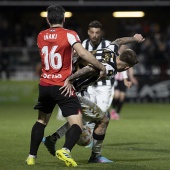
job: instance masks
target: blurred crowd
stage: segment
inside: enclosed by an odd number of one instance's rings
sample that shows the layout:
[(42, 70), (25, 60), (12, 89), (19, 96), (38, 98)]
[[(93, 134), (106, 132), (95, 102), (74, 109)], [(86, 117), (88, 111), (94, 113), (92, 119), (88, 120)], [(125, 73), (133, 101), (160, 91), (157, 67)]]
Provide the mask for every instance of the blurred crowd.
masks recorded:
[[(162, 25), (158, 22), (142, 21), (142, 24), (136, 20), (120, 20), (117, 31), (117, 38), (125, 36), (132, 36), (136, 33), (140, 33), (144, 36), (146, 40), (142, 43), (131, 47), (136, 51), (139, 57), (140, 63), (135, 70), (135, 74), (160, 74), (164, 75), (169, 74), (170, 66), (170, 25), (166, 24), (167, 25)], [(11, 62), (13, 65), (15, 59), (11, 57), (18, 55), (19, 54), (15, 51), (20, 49), (21, 46), (23, 49), (32, 50), (30, 53), (31, 55), (30, 57), (27, 53), (27, 59), (24, 60), (29, 64), (32, 64), (35, 69), (35, 62), (39, 61), (38, 51), (37, 47), (36, 42), (37, 35), (40, 30), (47, 28), (45, 21), (43, 24), (37, 26), (33, 20), (29, 20), (23, 25), (20, 21), (16, 22), (16, 20), (9, 20), (5, 18), (0, 16), (0, 70), (2, 73), (3, 69), (6, 73), (6, 77), (9, 78), (10, 70), (14, 69), (14, 65), (10, 66)], [(77, 31), (83, 42), (83, 38), (87, 38), (87, 33), (82, 31), (81, 27), (76, 22), (74, 19), (67, 21), (65, 27)], [(14, 48), (15, 53), (12, 53)], [(33, 60), (33, 56), (36, 56)]]
[(152, 68), (157, 75), (160, 71), (160, 74), (167, 74), (168, 69), (170, 69), (170, 25), (162, 25), (157, 22), (153, 22), (145, 21), (141, 23), (131, 21), (128, 24), (124, 22), (121, 23), (121, 30), (120, 34), (121, 36), (134, 35), (137, 31), (137, 33), (141, 33), (145, 38), (145, 41), (139, 45), (138, 45), (134, 47), (136, 52), (138, 53), (140, 62), (140, 73), (144, 72), (144, 74), (151, 74)]

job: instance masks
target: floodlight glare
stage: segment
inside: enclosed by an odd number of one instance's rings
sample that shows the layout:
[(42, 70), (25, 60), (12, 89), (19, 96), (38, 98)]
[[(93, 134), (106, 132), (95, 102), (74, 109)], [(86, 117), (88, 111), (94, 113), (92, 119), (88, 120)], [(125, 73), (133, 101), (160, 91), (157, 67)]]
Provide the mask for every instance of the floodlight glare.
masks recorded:
[(142, 11), (115, 11), (117, 12), (113, 12), (112, 15), (113, 17), (118, 18), (128, 18), (132, 17), (133, 18), (144, 17), (145, 15), (146, 14)]
[[(66, 11), (65, 14), (65, 18), (68, 18), (72, 17), (73, 13), (72, 15), (72, 12)], [(40, 14), (41, 17), (46, 18), (47, 16), (47, 12), (46, 11), (42, 11)]]

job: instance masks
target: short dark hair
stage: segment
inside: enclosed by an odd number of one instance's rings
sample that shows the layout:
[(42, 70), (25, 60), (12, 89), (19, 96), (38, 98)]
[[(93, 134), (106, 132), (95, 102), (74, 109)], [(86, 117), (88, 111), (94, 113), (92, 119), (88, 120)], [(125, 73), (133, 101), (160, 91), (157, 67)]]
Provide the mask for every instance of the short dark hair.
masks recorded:
[(137, 56), (135, 52), (131, 49), (127, 49), (121, 53), (120, 56), (120, 60), (127, 63), (130, 67), (131, 67), (138, 63)]
[(47, 17), (51, 25), (52, 24), (61, 24), (64, 20), (64, 15), (65, 11), (63, 7), (58, 4), (52, 4), (54, 5), (50, 5), (47, 9)]
[(93, 21), (89, 23), (89, 28), (101, 28), (101, 30), (103, 26), (102, 25), (99, 21)]

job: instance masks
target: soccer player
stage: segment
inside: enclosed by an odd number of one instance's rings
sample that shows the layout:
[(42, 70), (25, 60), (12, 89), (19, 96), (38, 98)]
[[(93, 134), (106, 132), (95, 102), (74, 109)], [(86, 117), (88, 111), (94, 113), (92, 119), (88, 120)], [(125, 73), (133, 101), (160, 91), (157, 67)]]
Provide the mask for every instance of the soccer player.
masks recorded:
[[(102, 80), (97, 82), (93, 85), (88, 87), (87, 90), (89, 94), (96, 98), (97, 102), (97, 105), (100, 105), (100, 108), (105, 112), (107, 112), (112, 100), (112, 98), (114, 91), (113, 84), (114, 86), (114, 78), (110, 78), (112, 79), (102, 79)], [(89, 38), (83, 41), (82, 44), (84, 48), (91, 52), (95, 50), (99, 50), (100, 49), (105, 48), (112, 42), (103, 38), (103, 28), (102, 24), (98, 21), (93, 21), (89, 23), (88, 30), (88, 34)], [(94, 128), (94, 124), (89, 124), (89, 126), (92, 130)]]
[[(78, 87), (79, 94), (77, 95), (81, 102), (83, 113), (83, 119), (86, 121), (91, 122), (89, 121), (95, 122), (95, 125), (93, 133), (93, 142), (92, 153), (90, 158), (88, 162), (93, 163), (93, 162), (97, 163), (102, 162), (113, 162), (106, 158), (101, 155), (101, 149), (102, 143), (104, 139), (109, 120), (105, 113), (97, 102), (93, 95), (91, 95), (87, 92), (81, 91), (90, 84), (95, 82), (96, 78), (94, 78), (97, 70), (88, 65), (81, 69), (76, 72), (67, 79), (71, 82), (76, 85), (75, 90)], [(116, 72), (120, 72), (128, 69), (134, 65), (138, 63), (137, 57), (135, 52), (131, 49), (127, 49), (119, 55), (118, 52), (118, 48), (123, 44), (134, 42), (143, 42), (144, 38), (139, 34), (135, 34), (134, 37), (126, 37), (117, 39), (110, 44), (110, 45), (105, 48), (98, 50), (94, 51), (93, 53), (96, 58), (106, 66), (107, 74), (106, 80), (112, 78)], [(57, 139), (61, 138), (69, 127), (67, 123), (51, 135), (45, 138), (43, 142), (51, 154), (55, 156), (55, 143)], [(67, 85), (62, 87), (66, 93), (70, 93), (67, 89)], [(88, 75), (85, 79), (77, 78), (86, 74)], [(78, 80), (78, 83), (73, 82)], [(82, 80), (82, 82), (79, 81)], [(90, 81), (87, 80), (92, 80)]]
[[(47, 9), (47, 21), (50, 27), (50, 28), (40, 32), (37, 39), (37, 43), (40, 53), (41, 60), (42, 64), (42, 73), (40, 78), (39, 87), (39, 93), (38, 102), (34, 109), (38, 109), (38, 119), (32, 128), (31, 136), (30, 149), (29, 155), (26, 161), (27, 165), (35, 165), (35, 159), (37, 156), (38, 149), (44, 135), (44, 131), (47, 124), (50, 118), (54, 108), (57, 103), (62, 111), (63, 116), (66, 117), (70, 127), (65, 136), (66, 136), (65, 142), (62, 149), (56, 151), (56, 155), (60, 160), (64, 161), (67, 166), (72, 166), (74, 167), (78, 165), (71, 156), (70, 152), (77, 142), (82, 132), (83, 125), (82, 120), (82, 113), (80, 103), (75, 93), (72, 85), (66, 80), (72, 73), (72, 60), (73, 48), (82, 59), (92, 64), (95, 68), (99, 69), (101, 79), (106, 75), (106, 70), (104, 66), (90, 53), (82, 47), (79, 37), (76, 32), (63, 28), (64, 19), (64, 15), (65, 11), (62, 6), (56, 4), (50, 5)], [(62, 86), (66, 86), (69, 93), (69, 95), (62, 94), (60, 89)]]

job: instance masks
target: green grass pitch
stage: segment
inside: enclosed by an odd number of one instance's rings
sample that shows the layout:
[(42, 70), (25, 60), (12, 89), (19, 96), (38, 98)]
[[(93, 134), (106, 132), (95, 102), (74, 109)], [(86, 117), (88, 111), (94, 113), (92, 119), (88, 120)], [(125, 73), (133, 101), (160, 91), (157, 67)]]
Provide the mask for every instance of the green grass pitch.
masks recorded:
[[(103, 146), (102, 155), (114, 161), (113, 163), (105, 164), (92, 164), (86, 163), (89, 157), (91, 152), (90, 148), (81, 147), (77, 145), (75, 147), (72, 151), (72, 155), (78, 164), (78, 167), (69, 167), (69, 169), (86, 170), (139, 170), (170, 170), (170, 104), (130, 104), (126, 103), (123, 108), (121, 117), (119, 121), (115, 121), (111, 120), (109, 124), (105, 140)], [(11, 81), (9, 82), (0, 82), (0, 170), (55, 170), (57, 169), (68, 170), (64, 163), (49, 154), (44, 146), (41, 144), (36, 161), (36, 165), (30, 167), (25, 164), (25, 160), (28, 155), (30, 139), (30, 131), (37, 117), (37, 112), (33, 110), (33, 107), (36, 102), (37, 96), (37, 81), (31, 82), (23, 82), (19, 81), (17, 82)], [(46, 129), (45, 135), (48, 135), (55, 131), (55, 129), (64, 123), (63, 121), (56, 121), (57, 107), (53, 114), (49, 124)], [(64, 141), (64, 138), (57, 142), (57, 149), (61, 148)]]

